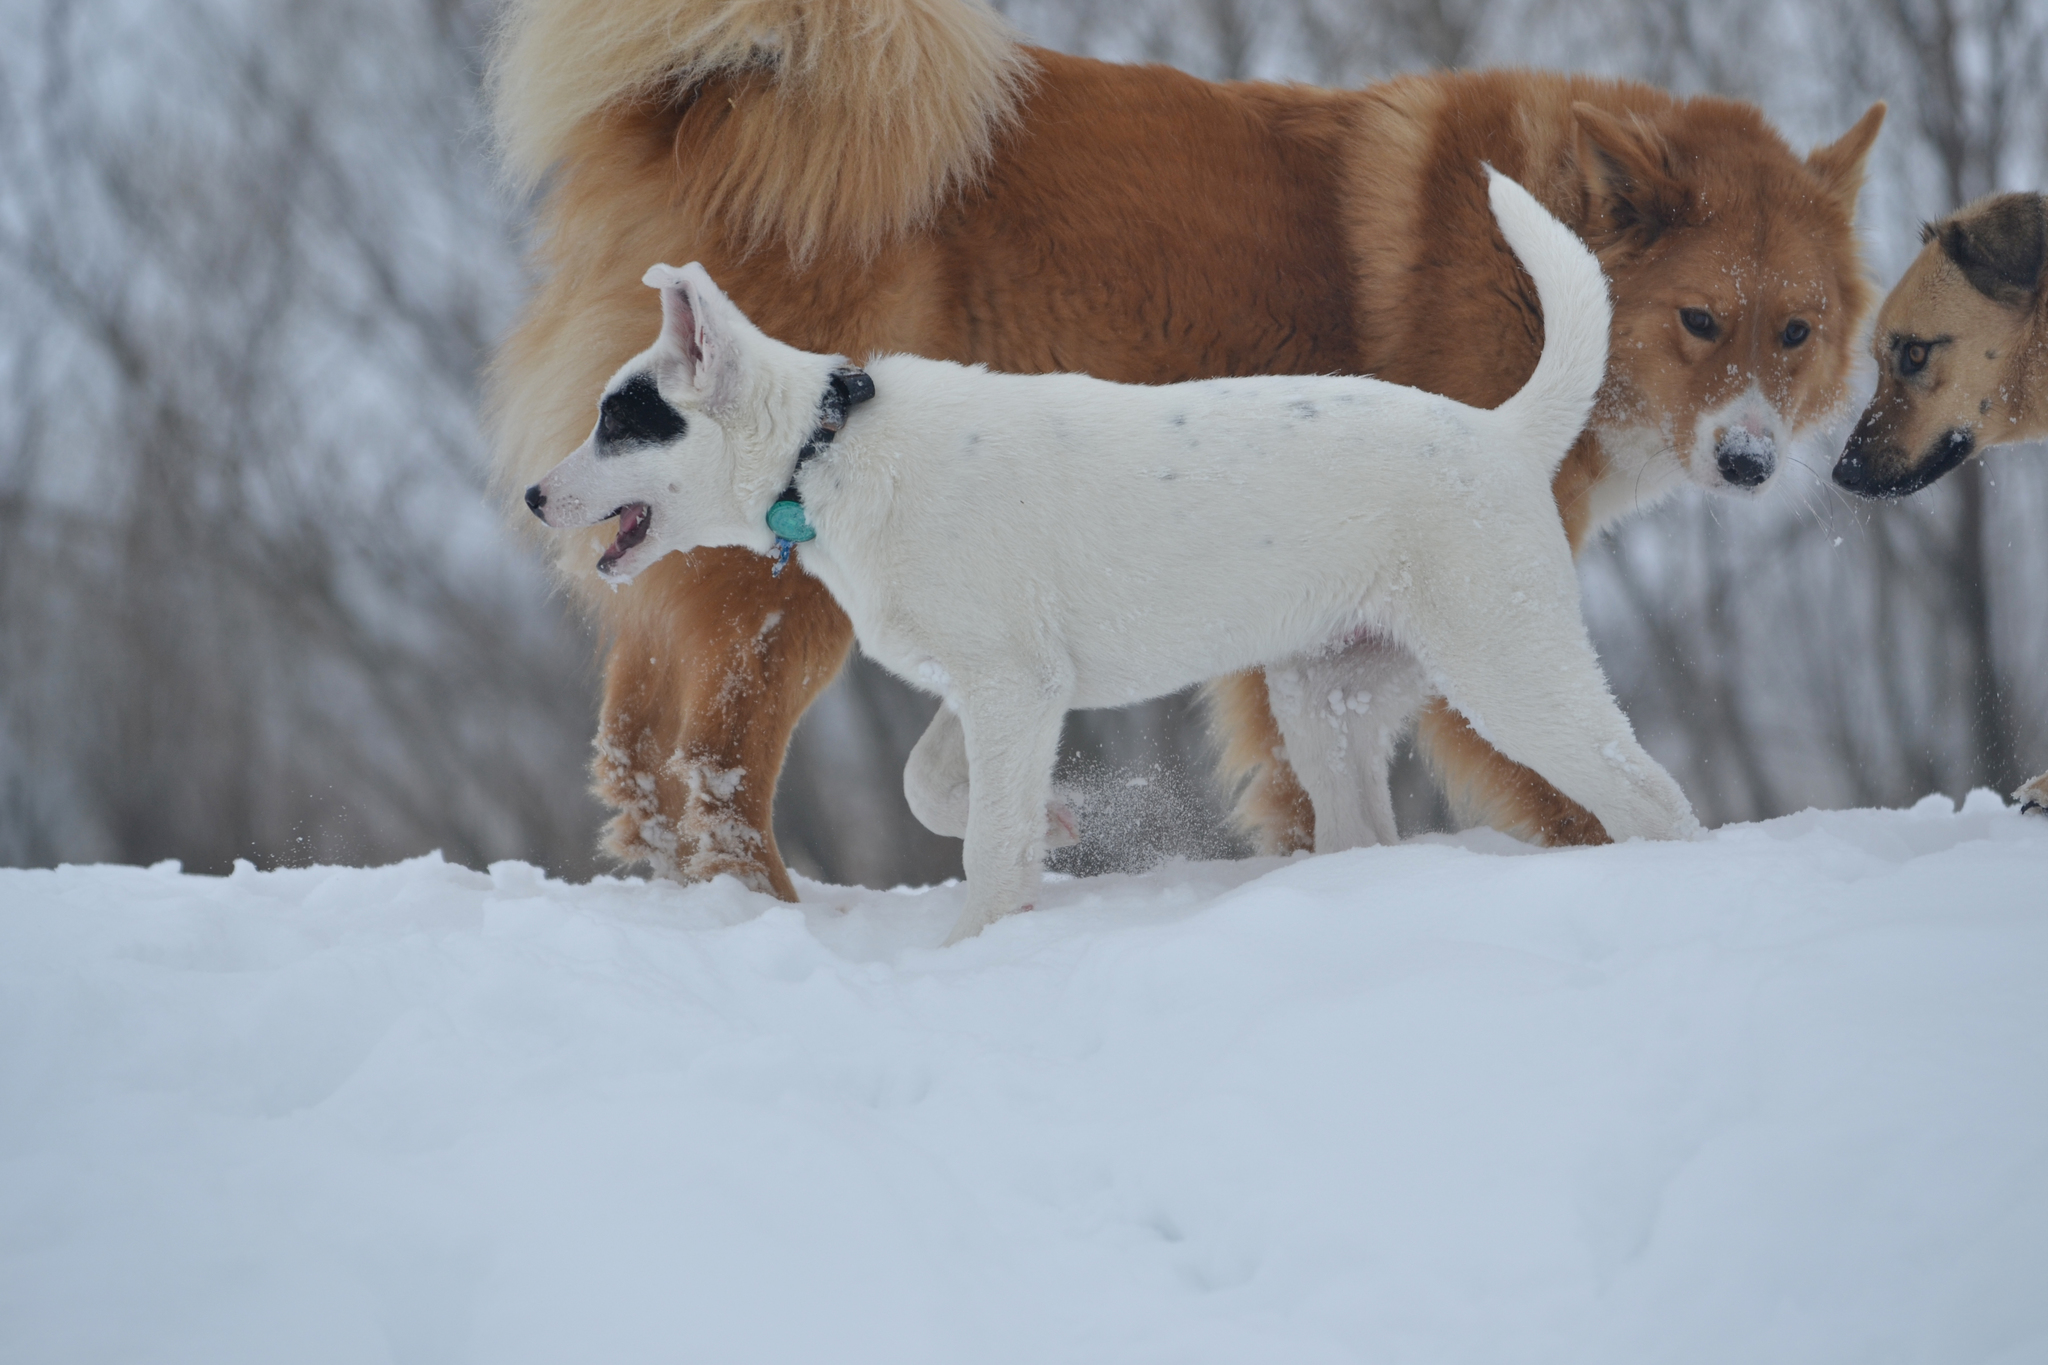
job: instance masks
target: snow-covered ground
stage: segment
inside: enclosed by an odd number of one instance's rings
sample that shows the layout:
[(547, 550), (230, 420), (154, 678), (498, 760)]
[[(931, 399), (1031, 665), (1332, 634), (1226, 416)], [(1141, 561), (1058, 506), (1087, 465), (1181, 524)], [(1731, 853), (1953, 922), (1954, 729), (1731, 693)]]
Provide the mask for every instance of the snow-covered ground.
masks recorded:
[(2048, 1359), (2048, 820), (2019, 817), (1982, 792), (1957, 812), (1936, 798), (1911, 811), (1814, 813), (1723, 830), (1704, 843), (1536, 853), (1489, 834), (1313, 859), (1200, 864), (1050, 886), (1039, 910), (943, 951), (960, 888), (884, 893), (806, 884), (801, 908), (732, 885), (560, 884), (519, 863), (477, 872), (439, 862), (189, 877), (170, 867), (0, 871), (0, 1360), (26, 1362), (1108, 1362), (1744, 1362), (2039, 1362)]

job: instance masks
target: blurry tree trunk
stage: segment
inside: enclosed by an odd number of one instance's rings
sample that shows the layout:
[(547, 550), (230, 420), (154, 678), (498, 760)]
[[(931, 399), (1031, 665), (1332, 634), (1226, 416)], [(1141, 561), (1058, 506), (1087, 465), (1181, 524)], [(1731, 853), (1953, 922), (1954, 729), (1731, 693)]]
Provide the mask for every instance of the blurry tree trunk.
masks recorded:
[(1243, 80), (1251, 75), (1255, 23), (1249, 8), (1249, 0), (1192, 0), (1190, 7), (1199, 14), (1208, 33), (1210, 46), (1215, 54), (1214, 77), (1224, 80)]
[(2009, 687), (2000, 664), (1992, 597), (1993, 553), (1986, 534), (1986, 495), (1993, 473), (1981, 457), (1955, 472), (1958, 518), (1948, 577), (1954, 595), (1959, 626), (1967, 643), (1971, 764), (1970, 786), (1985, 786), (2009, 794), (2023, 779), (2008, 699)]

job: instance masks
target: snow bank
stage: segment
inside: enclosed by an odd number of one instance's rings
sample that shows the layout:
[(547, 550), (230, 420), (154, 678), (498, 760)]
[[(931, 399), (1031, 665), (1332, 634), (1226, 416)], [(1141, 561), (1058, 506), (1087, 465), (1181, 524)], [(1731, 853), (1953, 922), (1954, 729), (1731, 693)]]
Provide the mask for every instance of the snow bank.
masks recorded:
[(317, 1362), (1616, 1362), (2043, 1361), (2048, 1341), (2048, 827), (1979, 793), (1962, 810), (1814, 813), (1721, 831), (1705, 843), (1534, 853), (1490, 834), (1315, 859), (1191, 865), (1050, 886), (1040, 909), (941, 952), (961, 889), (882, 893), (808, 885), (797, 909), (721, 884), (562, 883), (515, 863), (478, 873), (429, 858), (382, 869), (239, 870), (225, 880), (114, 866), (0, 872), (0, 1357), (10, 1361)]

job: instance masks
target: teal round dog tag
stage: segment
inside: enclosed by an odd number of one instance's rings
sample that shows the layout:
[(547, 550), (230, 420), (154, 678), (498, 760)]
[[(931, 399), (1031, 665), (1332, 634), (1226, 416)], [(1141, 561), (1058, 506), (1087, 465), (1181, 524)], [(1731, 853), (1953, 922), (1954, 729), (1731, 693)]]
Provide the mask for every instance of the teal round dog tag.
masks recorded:
[(809, 522), (801, 503), (786, 499), (775, 502), (769, 510), (766, 519), (769, 529), (779, 538), (797, 543), (806, 542), (815, 538), (816, 532)]

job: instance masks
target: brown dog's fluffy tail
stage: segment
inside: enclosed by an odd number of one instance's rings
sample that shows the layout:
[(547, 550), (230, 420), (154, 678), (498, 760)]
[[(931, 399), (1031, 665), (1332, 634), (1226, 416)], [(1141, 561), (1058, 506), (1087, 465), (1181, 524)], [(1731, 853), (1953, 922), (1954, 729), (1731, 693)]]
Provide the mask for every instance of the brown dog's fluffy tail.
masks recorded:
[(686, 194), (744, 243), (781, 240), (800, 262), (825, 247), (866, 255), (892, 235), (926, 221), (947, 195), (984, 165), (995, 132), (1012, 117), (1033, 65), (1004, 20), (980, 0), (512, 0), (494, 47), (489, 85), (496, 135), (507, 170), (522, 190), (530, 190), (571, 152), (579, 131), (622, 105), (659, 100), (685, 101), (714, 79), (727, 78), (716, 93), (731, 109), (719, 156), (687, 167)]

